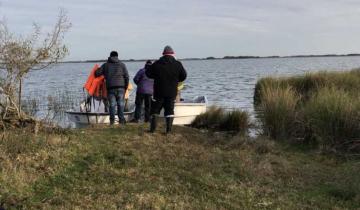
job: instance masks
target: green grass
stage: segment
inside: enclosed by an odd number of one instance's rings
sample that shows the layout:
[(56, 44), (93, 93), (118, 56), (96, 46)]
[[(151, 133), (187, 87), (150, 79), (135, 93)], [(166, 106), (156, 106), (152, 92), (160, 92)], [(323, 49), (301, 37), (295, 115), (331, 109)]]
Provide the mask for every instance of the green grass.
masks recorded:
[(250, 126), (249, 114), (245, 111), (237, 110), (225, 111), (223, 108), (219, 107), (212, 106), (204, 113), (197, 116), (192, 123), (191, 126), (195, 128), (200, 128), (209, 129), (213, 131), (226, 131), (235, 133), (243, 135), (247, 134)]
[(261, 138), (251, 139), (241, 136), (209, 133), (191, 128), (174, 126), (174, 134), (164, 135), (160, 133), (150, 134), (146, 133), (147, 127), (143, 125), (130, 125), (123, 127), (101, 127), (53, 133), (41, 132), (35, 135), (26, 131), (12, 130), (0, 134), (0, 204), (7, 209), (278, 209), (353, 209), (360, 208), (360, 178), (358, 174), (360, 167), (358, 160), (345, 160), (306, 150), (302, 151), (295, 148)]

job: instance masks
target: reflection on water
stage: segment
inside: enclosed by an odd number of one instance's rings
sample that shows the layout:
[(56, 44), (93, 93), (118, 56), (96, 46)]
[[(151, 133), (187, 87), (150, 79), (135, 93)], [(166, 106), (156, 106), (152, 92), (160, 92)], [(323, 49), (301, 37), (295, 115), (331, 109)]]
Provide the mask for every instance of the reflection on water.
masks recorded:
[[(183, 61), (183, 65), (188, 70), (188, 75), (185, 88), (182, 93), (182, 97), (187, 98), (191, 98), (201, 95), (206, 95), (210, 104), (220, 106), (227, 108), (240, 108), (253, 113), (253, 94), (255, 83), (259, 78), (267, 76), (294, 75), (312, 71), (325, 70), (345, 70), (360, 67), (360, 57), (320, 57), (318, 58), (285, 58), (263, 59), (223, 60), (207, 60)], [(40, 102), (42, 107), (46, 107), (47, 96), (60, 92), (67, 92), (79, 100), (83, 99), (85, 95), (82, 88), (94, 63), (68, 63), (64, 64), (59, 64), (49, 69), (31, 72), (26, 78), (25, 83), (24, 94), (25, 98), (37, 98)], [(138, 69), (143, 68), (144, 62), (126, 62), (131, 79), (131, 82)], [(132, 94), (133, 99), (136, 94)]]

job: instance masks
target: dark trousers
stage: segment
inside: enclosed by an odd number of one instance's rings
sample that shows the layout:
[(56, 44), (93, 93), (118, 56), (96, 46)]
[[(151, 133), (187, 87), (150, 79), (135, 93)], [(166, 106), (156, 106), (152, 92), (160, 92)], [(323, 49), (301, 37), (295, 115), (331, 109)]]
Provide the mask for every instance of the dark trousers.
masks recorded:
[(151, 115), (157, 114), (158, 115), (159, 115), (162, 108), (164, 108), (164, 116), (167, 117), (173, 117), (174, 113), (174, 109), (175, 99), (174, 97), (164, 97), (162, 98), (155, 98), (152, 100), (151, 111)]
[(148, 94), (136, 93), (135, 104), (136, 105), (135, 112), (135, 117), (134, 115), (135, 120), (140, 120), (141, 117), (142, 107), (143, 102), (145, 106), (144, 111), (145, 109), (145, 122), (148, 122), (150, 118), (150, 114), (151, 100), (152, 95), (150, 94)]

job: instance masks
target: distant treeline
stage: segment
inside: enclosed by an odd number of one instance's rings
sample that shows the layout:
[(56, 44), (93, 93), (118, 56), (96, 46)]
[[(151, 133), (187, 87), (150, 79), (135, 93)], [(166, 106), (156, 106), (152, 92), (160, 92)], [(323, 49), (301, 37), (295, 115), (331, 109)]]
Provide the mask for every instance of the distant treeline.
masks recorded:
[(260, 56), (226, 56), (221, 59), (246, 59), (261, 58), (280, 58), (280, 56), (268, 56), (264, 57)]
[[(225, 56), (221, 59), (248, 59), (253, 58), (251, 59), (258, 58), (295, 58), (312, 57), (336, 57), (353, 56), (360, 56), (360, 54), (356, 54), (355, 53), (351, 54), (331, 54), (313, 55), (301, 55), (283, 56)], [(206, 58), (209, 59), (215, 59), (217, 58), (211, 57)]]
[(360, 54), (355, 54), (356, 53), (352, 54), (332, 54), (316, 55), (301, 55), (287, 56), (283, 56), (286, 57), (337, 57), (352, 56), (360, 56)]
[[(253, 59), (272, 58), (298, 58), (317, 57), (336, 57), (355, 56), (360, 56), (360, 54), (353, 53), (351, 54), (332, 54), (312, 55), (302, 55), (282, 56), (225, 56), (221, 58), (213, 57), (212, 56), (204, 58), (183, 58), (179, 60), (206, 60), (225, 59)], [(99, 60), (95, 60), (75, 61), (66, 61), (63, 63), (77, 63), (81, 62), (96, 63), (102, 63), (108, 61), (104, 59), (100, 59)], [(125, 62), (139, 62), (149, 60), (147, 59), (126, 59)], [(151, 60), (157, 60), (155, 59), (148, 59)]]

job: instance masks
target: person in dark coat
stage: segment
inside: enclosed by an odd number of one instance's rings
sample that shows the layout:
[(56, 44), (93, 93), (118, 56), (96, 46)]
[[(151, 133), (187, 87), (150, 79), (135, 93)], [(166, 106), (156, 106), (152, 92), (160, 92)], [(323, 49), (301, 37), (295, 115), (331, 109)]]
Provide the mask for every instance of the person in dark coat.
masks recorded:
[(147, 77), (154, 79), (154, 87), (153, 100), (151, 106), (150, 132), (155, 132), (157, 123), (156, 120), (156, 115), (159, 115), (162, 108), (164, 108), (164, 115), (166, 122), (166, 133), (171, 132), (174, 114), (174, 107), (175, 99), (177, 95), (177, 91), (178, 83), (183, 81), (186, 79), (187, 75), (186, 71), (183, 66), (181, 62), (175, 59), (175, 54), (173, 50), (170, 46), (165, 46), (162, 57), (151, 65), (147, 67), (145, 72)]
[(145, 108), (145, 117), (144, 121), (149, 123), (150, 117), (151, 97), (152, 97), (153, 91), (153, 87), (154, 83), (153, 79), (148, 78), (145, 74), (145, 70), (147, 66), (151, 65), (153, 63), (149, 60), (145, 63), (145, 67), (139, 70), (135, 76), (133, 80), (136, 85), (137, 85), (137, 89), (135, 101), (136, 108), (135, 109), (135, 113), (134, 120), (131, 122), (137, 122), (139, 121), (141, 116), (142, 105), (144, 102)]
[(95, 76), (98, 77), (104, 75), (106, 83), (106, 86), (108, 94), (108, 99), (110, 103), (110, 110), (109, 108), (110, 116), (110, 125), (114, 124), (115, 120), (115, 107), (117, 107), (117, 114), (119, 119), (119, 123), (125, 124), (124, 111), (124, 95), (129, 83), (129, 77), (127, 69), (125, 64), (121, 62), (118, 58), (118, 54), (116, 51), (112, 51), (109, 58), (107, 62), (102, 65), (99, 69), (95, 71)]

